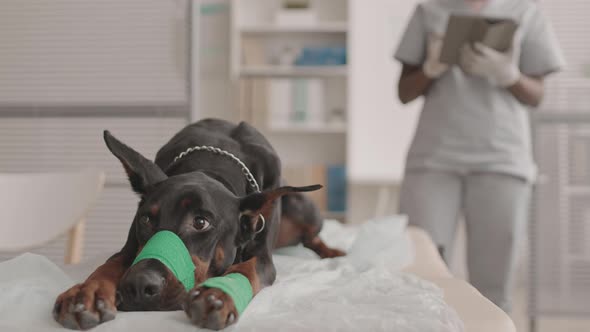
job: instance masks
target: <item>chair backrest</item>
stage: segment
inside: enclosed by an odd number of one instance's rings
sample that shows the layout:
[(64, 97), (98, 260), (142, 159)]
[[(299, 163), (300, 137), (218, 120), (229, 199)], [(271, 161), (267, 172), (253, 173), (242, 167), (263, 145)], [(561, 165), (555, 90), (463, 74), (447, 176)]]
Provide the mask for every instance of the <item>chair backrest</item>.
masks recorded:
[(14, 174), (0, 173), (0, 251), (7, 252), (14, 252), (34, 249), (40, 247), (70, 230), (70, 235), (80, 235), (80, 224), (98, 197), (104, 185), (105, 177), (103, 172), (88, 169), (80, 171), (64, 173), (30, 174)]

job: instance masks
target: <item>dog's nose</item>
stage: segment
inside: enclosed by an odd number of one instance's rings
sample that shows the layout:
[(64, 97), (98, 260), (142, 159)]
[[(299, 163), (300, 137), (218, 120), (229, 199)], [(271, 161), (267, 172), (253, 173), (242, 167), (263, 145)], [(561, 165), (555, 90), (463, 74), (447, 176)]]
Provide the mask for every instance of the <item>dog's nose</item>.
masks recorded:
[(135, 289), (134, 292), (139, 298), (141, 300), (149, 301), (156, 296), (160, 294), (163, 287), (163, 283), (164, 279), (157, 273), (153, 271), (146, 271), (146, 272), (138, 274), (132, 281), (131, 287)]
[(120, 303), (119, 305), (122, 310), (127, 310), (131, 311), (138, 310), (156, 310), (159, 303), (161, 293), (165, 285), (165, 278), (158, 271), (138, 269), (131, 269), (121, 282), (119, 286), (119, 290), (118, 299)]

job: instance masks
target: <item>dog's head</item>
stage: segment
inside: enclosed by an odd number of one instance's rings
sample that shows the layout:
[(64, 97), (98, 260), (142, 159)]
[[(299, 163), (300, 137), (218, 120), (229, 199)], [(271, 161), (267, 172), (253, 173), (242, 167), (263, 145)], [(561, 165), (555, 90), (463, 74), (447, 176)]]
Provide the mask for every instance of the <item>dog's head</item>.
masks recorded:
[[(283, 195), (295, 192), (318, 190), (321, 186), (299, 187), (283, 187), (242, 197), (238, 197), (218, 181), (200, 172), (196, 172), (168, 177), (157, 165), (115, 138), (106, 130), (103, 137), (109, 149), (121, 162), (133, 189), (141, 198), (134, 219), (127, 245), (123, 250), (134, 250), (133, 255), (137, 255), (150, 238), (157, 232), (165, 230), (175, 233), (187, 247), (195, 267), (195, 279), (197, 283), (204, 281), (207, 277), (217, 275), (226, 270), (235, 260), (238, 248), (253, 240), (265, 227), (261, 214), (270, 216), (275, 200)], [(186, 291), (184, 287), (164, 264), (154, 258), (140, 261), (129, 268), (123, 277), (118, 288), (118, 306), (120, 310), (178, 310)]]

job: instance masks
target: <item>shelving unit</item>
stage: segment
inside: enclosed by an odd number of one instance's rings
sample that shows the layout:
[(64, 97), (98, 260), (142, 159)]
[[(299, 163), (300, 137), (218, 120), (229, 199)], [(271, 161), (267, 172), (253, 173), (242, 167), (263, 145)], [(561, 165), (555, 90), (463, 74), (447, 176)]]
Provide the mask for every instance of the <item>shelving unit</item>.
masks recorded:
[(324, 134), (346, 133), (346, 124), (315, 125), (304, 125), (295, 124), (291, 125), (270, 125), (268, 129), (273, 132), (290, 133), (296, 133), (305, 134), (309, 133)]
[[(251, 122), (267, 136), (281, 157), (285, 169), (294, 169), (301, 168), (301, 172), (285, 172), (289, 174), (310, 174), (325, 166), (326, 172), (329, 166), (344, 165), (346, 161), (347, 122), (343, 121), (332, 121), (331, 113), (336, 112), (346, 119), (348, 96), (348, 65), (322, 65), (304, 66), (288, 65), (277, 60), (285, 49), (299, 50), (305, 47), (347, 47), (349, 26), (348, 17), (348, 0), (311, 0), (311, 5), (317, 18), (314, 24), (280, 24), (275, 21), (275, 15), (282, 5), (283, 0), (232, 0), (230, 37), (231, 41), (230, 70), (232, 79), (240, 83), (242, 106), (246, 108), (240, 112), (243, 120)], [(310, 122), (308, 118), (293, 120), (290, 116), (288, 121), (275, 122), (272, 115), (278, 113), (268, 105), (272, 91), (271, 85), (280, 81), (292, 86), (297, 82), (309, 82), (313, 79), (316, 84), (321, 81), (321, 106), (313, 110), (321, 109), (322, 120)], [(325, 211), (324, 217), (345, 220), (346, 215), (345, 211)], [(295, 184), (301, 182), (318, 181), (318, 179), (289, 179), (287, 174), (287, 180)], [(284, 103), (294, 102), (295, 95), (289, 97)], [(327, 173), (323, 179), (327, 181)]]
[(260, 65), (256, 66), (242, 66), (238, 76), (245, 78), (298, 78), (331, 77), (347, 77), (347, 68), (344, 66), (317, 66), (285, 67), (269, 65)]
[(285, 34), (308, 33), (346, 33), (348, 30), (348, 24), (345, 22), (330, 22), (326, 23), (322, 23), (312, 26), (279, 26), (275, 24), (260, 24), (240, 27), (243, 34), (273, 34), (280, 33)]

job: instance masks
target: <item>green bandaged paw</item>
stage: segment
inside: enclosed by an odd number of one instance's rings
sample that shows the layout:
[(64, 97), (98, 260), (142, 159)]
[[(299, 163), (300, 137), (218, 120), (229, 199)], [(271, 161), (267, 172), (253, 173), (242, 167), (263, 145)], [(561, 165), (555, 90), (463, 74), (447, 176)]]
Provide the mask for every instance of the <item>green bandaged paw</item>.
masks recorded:
[(237, 273), (233, 273), (220, 277), (210, 278), (200, 285), (209, 288), (216, 288), (221, 290), (233, 299), (238, 314), (241, 315), (253, 297), (253, 291), (249, 280), (244, 275)]
[(195, 267), (189, 252), (181, 239), (175, 233), (168, 231), (160, 231), (153, 235), (135, 259), (132, 265), (134, 265), (140, 261), (147, 259), (155, 259), (163, 263), (175, 276), (184, 286), (187, 291), (193, 288), (195, 283), (194, 273)]

